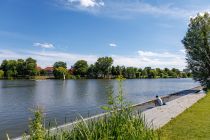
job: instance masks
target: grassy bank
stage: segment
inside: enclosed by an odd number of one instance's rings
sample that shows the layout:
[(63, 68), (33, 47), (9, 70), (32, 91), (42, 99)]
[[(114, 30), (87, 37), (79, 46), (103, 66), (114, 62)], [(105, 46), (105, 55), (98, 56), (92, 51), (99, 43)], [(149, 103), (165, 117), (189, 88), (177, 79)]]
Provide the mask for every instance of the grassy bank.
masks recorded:
[(176, 118), (174, 119), (166, 125), (161, 129), (161, 139), (166, 140), (179, 140), (184, 139), (182, 140), (205, 139), (210, 139), (210, 94), (206, 94), (208, 95), (202, 99), (195, 104), (190, 108), (188, 109)]

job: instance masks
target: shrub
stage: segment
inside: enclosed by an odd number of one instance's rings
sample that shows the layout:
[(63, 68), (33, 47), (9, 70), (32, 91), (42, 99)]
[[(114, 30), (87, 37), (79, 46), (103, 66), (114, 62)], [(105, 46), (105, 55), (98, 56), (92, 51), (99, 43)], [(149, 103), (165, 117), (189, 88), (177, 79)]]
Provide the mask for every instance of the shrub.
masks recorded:
[(30, 132), (30, 140), (44, 140), (45, 138), (45, 128), (43, 126), (43, 119), (42, 110), (40, 108), (36, 108), (38, 109), (33, 110), (34, 114), (34, 120), (33, 118), (30, 122), (29, 128)]

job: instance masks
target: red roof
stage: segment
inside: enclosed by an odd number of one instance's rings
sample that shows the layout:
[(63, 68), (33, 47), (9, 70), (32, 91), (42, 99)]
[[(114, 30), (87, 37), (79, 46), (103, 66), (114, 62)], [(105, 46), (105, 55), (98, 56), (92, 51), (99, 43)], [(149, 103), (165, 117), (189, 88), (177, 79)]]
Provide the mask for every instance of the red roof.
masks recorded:
[(47, 67), (43, 70), (49, 71), (53, 71), (53, 67)]
[(39, 71), (43, 69), (39, 66), (36, 66), (36, 70), (40, 70)]

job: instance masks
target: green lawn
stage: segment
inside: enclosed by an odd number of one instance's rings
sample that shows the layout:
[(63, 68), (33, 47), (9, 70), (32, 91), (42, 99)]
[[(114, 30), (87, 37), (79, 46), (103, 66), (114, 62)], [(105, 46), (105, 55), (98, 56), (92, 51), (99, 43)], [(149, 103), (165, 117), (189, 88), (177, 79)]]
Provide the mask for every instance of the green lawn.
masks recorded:
[(203, 139), (210, 140), (210, 92), (204, 98), (200, 100), (190, 108), (188, 109), (180, 115), (171, 121), (161, 129), (161, 139), (166, 140), (199, 140)]

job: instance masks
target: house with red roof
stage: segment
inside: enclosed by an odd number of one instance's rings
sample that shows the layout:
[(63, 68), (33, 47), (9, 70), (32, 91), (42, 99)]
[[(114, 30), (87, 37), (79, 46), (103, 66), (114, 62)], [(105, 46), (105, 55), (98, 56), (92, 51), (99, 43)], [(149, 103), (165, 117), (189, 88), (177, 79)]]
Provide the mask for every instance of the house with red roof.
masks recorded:
[(51, 76), (53, 76), (53, 67), (47, 67), (43, 69), (46, 71), (46, 75)]

